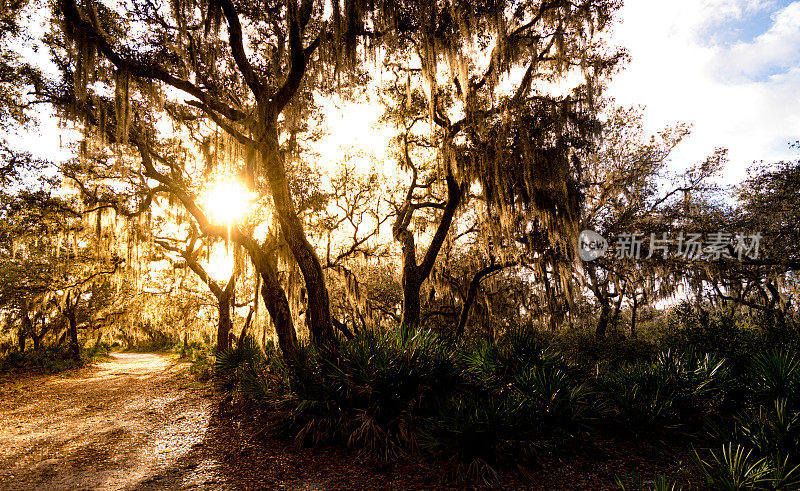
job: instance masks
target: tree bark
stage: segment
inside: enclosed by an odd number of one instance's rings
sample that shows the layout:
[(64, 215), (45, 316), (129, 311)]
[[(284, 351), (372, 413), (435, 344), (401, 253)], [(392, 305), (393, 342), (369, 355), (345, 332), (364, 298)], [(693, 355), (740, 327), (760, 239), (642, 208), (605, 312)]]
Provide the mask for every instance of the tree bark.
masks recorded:
[(230, 347), (229, 338), (232, 327), (231, 310), (231, 297), (224, 294), (218, 298), (218, 311), (219, 319), (217, 331), (217, 346), (216, 350), (218, 354), (226, 350)]
[(621, 310), (621, 306), (624, 296), (624, 288), (622, 292), (617, 292), (618, 297), (615, 303), (614, 310), (611, 320), (611, 324), (612, 328), (616, 328)]
[(421, 313), (421, 302), (420, 297), (421, 283), (416, 272), (416, 267), (410, 268), (404, 267), (402, 278), (403, 296), (403, 309), (401, 319), (401, 326), (406, 327), (414, 327), (419, 326)]
[(73, 360), (80, 361), (80, 348), (78, 340), (77, 321), (74, 309), (69, 306), (66, 313), (69, 325), (69, 330), (70, 350)]
[(269, 284), (270, 280), (264, 275), (262, 275), (262, 297), (275, 326), (278, 339), (279, 346), (285, 357), (290, 360), (296, 355), (297, 349), (297, 339), (295, 331), (293, 327), (290, 309), (287, 298), (283, 295), (277, 294), (278, 290), (270, 287)]
[(249, 328), (251, 324), (254, 313), (254, 309), (250, 309), (250, 310), (244, 324), (241, 332), (238, 339), (237, 346), (242, 346), (242, 344), (249, 333)]
[(292, 197), (282, 156), (277, 147), (278, 136), (276, 129), (272, 128), (267, 132), (270, 143), (275, 141), (275, 145), (269, 144), (265, 151), (266, 156), (265, 169), (283, 237), (289, 248), (303, 275), (307, 293), (307, 309), (308, 323), (313, 343), (327, 351), (336, 351), (336, 343), (331, 318), (329, 298), (322, 267), (316, 252), (308, 240), (299, 217)]
[(605, 337), (609, 321), (610, 313), (610, 297), (607, 289), (604, 291), (607, 287), (608, 281), (604, 282), (601, 286), (593, 266), (587, 266), (586, 270), (591, 280), (591, 289), (600, 304), (601, 308), (600, 315), (595, 330), (595, 334), (596, 338), (601, 338)]
[(181, 358), (185, 358), (186, 356), (188, 345), (188, 330), (184, 331), (183, 338), (183, 343), (181, 353)]
[(25, 351), (26, 343), (26, 334), (23, 328), (19, 328), (17, 332), (18, 340), (18, 346), (20, 351), (23, 352)]
[(601, 338), (605, 337), (609, 320), (610, 308), (610, 303), (607, 296), (603, 296), (599, 299), (601, 303), (601, 310), (597, 325), (595, 331), (595, 335), (597, 338)]
[(476, 297), (481, 281), (486, 277), (493, 273), (510, 266), (516, 263), (510, 263), (504, 265), (498, 264), (494, 264), (482, 269), (475, 274), (471, 280), (467, 295), (462, 306), (456, 331), (456, 338), (460, 338), (464, 331), (469, 318), (469, 314)]

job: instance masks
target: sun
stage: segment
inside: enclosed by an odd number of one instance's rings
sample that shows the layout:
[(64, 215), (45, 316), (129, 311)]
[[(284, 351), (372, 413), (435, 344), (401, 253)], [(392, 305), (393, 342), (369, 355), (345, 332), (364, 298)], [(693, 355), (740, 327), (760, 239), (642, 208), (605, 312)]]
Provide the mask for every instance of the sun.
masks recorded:
[(219, 224), (231, 224), (236, 223), (248, 215), (254, 199), (254, 194), (247, 189), (242, 183), (237, 180), (227, 180), (214, 182), (207, 190), (204, 198), (205, 208), (210, 219)]

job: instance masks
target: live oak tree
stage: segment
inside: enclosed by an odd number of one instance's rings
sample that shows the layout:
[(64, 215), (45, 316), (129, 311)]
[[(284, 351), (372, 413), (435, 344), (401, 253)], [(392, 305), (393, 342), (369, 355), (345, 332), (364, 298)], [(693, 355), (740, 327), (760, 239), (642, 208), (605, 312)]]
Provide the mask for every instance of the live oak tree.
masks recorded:
[[(456, 152), (446, 152), (442, 176), (462, 187), (470, 181), (480, 181), (493, 208), (499, 212), (533, 213), (547, 206), (560, 210), (552, 215), (559, 228), (569, 218), (546, 195), (564, 196), (570, 158), (570, 138), (584, 132), (594, 93), (618, 56), (605, 54), (592, 35), (605, 26), (617, 5), (611, 1), (498, 3), (378, 2), (334, 2), (328, 12), (322, 2), (271, 2), (255, 7), (226, 0), (207, 3), (177, 2), (165, 5), (134, 1), (131, 9), (118, 13), (99, 3), (62, 0), (55, 12), (63, 27), (71, 60), (72, 80), (65, 78), (79, 106), (102, 97), (89, 83), (101, 79), (115, 94), (114, 110), (119, 143), (129, 142), (140, 150), (146, 173), (173, 194), (199, 222), (204, 233), (224, 235), (204, 222), (191, 194), (155, 167), (153, 160), (164, 166), (167, 145), (154, 134), (153, 105), (161, 106), (174, 121), (209, 118), (243, 157), (237, 167), (254, 187), (270, 192), (283, 237), (303, 275), (308, 305), (306, 311), (313, 340), (330, 348), (334, 341), (328, 294), (320, 260), (300, 221), (289, 184), (283, 141), (303, 113), (298, 100), (304, 85), (334, 80), (343, 87), (358, 83), (359, 65), (379, 47), (396, 54), (417, 53), (428, 98), (429, 116), (441, 130), (444, 149), (484, 126), (493, 126), (498, 136), (514, 133), (518, 146), (472, 158), (455, 157)], [(276, 325), (289, 332), (293, 326), (276, 273), (257, 241), (233, 229), (230, 238), (244, 246), (262, 276), (264, 299)], [(571, 68), (584, 71), (588, 82), (570, 96), (549, 98), (531, 90), (537, 80), (554, 81)], [(498, 99), (497, 83), (518, 67), (524, 73), (513, 97)], [(466, 117), (455, 120), (441, 104), (446, 92), (454, 93), (462, 100)], [(504, 117), (517, 103), (526, 106), (529, 122), (542, 123), (533, 135), (520, 120)], [(488, 66), (472, 67), (471, 54), (492, 45)], [(451, 75), (443, 92), (437, 76), (440, 66), (447, 66)], [(65, 113), (79, 120), (87, 118), (86, 110)], [(503, 164), (510, 154), (520, 156), (510, 169)], [(94, 113), (100, 127), (104, 114), (100, 109)], [(514, 176), (514, 182), (496, 182), (503, 177)], [(127, 32), (147, 33), (134, 39)]]
[[(681, 231), (688, 233), (697, 227), (698, 215), (695, 201), (710, 197), (717, 189), (709, 179), (725, 164), (725, 150), (719, 150), (681, 175), (669, 175), (667, 171), (670, 156), (675, 148), (689, 133), (688, 125), (678, 124), (648, 137), (644, 132), (641, 110), (634, 108), (610, 108), (603, 130), (602, 145), (587, 163), (584, 187), (586, 199), (581, 228), (594, 230), (607, 239), (614, 253), (582, 264), (583, 282), (594, 296), (599, 307), (599, 315), (595, 330), (597, 337), (605, 336), (609, 324), (614, 325), (619, 317), (623, 300), (629, 299), (631, 312), (631, 334), (636, 332), (636, 311), (646, 303), (671, 296), (679, 286), (691, 281), (693, 268), (691, 261), (680, 257), (675, 244), (667, 254), (650, 243), (651, 236), (660, 241), (665, 235), (673, 241)], [(639, 234), (639, 259), (633, 249), (620, 250), (619, 240), (625, 234)]]
[[(468, 206), (468, 189), (478, 186), (485, 227), (482, 231), (488, 249), (488, 242), (506, 246), (502, 262), (508, 262), (534, 226), (547, 231), (550, 242), (568, 249), (578, 219), (579, 195), (577, 188), (578, 162), (597, 131), (594, 102), (602, 89), (603, 82), (624, 55), (610, 50), (595, 39), (594, 33), (603, 29), (617, 6), (614, 2), (534, 2), (515, 5), (500, 3), (481, 7), (453, 4), (441, 10), (430, 10), (418, 31), (410, 32), (406, 42), (412, 47), (392, 61), (398, 76), (394, 89), (392, 115), (401, 128), (400, 164), (412, 173), (411, 183), (394, 225), (394, 235), (403, 250), (404, 325), (418, 325), (420, 318), (419, 289), (434, 269), (436, 259), (459, 209)], [(427, 249), (419, 254), (410, 224), (418, 210), (440, 210)], [(584, 82), (561, 94), (548, 88), (547, 83), (559, 83), (575, 72), (582, 72)], [(411, 153), (420, 146), (429, 149), (426, 163), (415, 162)], [(414, 130), (422, 122), (432, 129), (426, 133)], [(406, 86), (404, 99), (396, 88)], [(441, 68), (439, 58), (448, 60)], [(422, 102), (416, 93), (426, 94)]]
[[(2, 239), (0, 249), (0, 267), (6, 280), (0, 287), (0, 303), (5, 310), (18, 318), (20, 349), (24, 349), (24, 337), (32, 337), (37, 348), (45, 334), (52, 333), (56, 338), (62, 329), (69, 342), (71, 356), (76, 360), (80, 359), (79, 329), (92, 327), (98, 315), (111, 315), (119, 306), (115, 301), (123, 285), (121, 274), (124, 260), (119, 256), (102, 249), (99, 244), (104, 238), (100, 236), (94, 222), (86, 219), (78, 210), (78, 204), (75, 200), (52, 196), (49, 190), (23, 190), (13, 195), (3, 193), (0, 214), (0, 226)], [(110, 289), (116, 291), (117, 295), (109, 294)], [(67, 322), (58, 322), (61, 317)]]
[[(164, 249), (177, 254), (179, 259), (208, 287), (217, 302), (218, 324), (216, 334), (216, 349), (219, 354), (230, 347), (230, 338), (233, 327), (232, 313), (235, 307), (235, 298), (237, 280), (242, 273), (242, 265), (241, 252), (235, 250), (233, 267), (226, 281), (219, 281), (211, 276), (200, 260), (203, 249), (197, 230), (193, 229), (187, 244), (165, 238), (155, 238), (156, 243)], [(296, 339), (292, 341), (296, 343)]]
[[(729, 224), (728, 248), (722, 256), (697, 274), (703, 284), (711, 289), (710, 293), (735, 309), (740, 307), (766, 317), (766, 325), (785, 324), (798, 305), (797, 272), (800, 268), (800, 255), (796, 246), (800, 238), (797, 227), (800, 196), (800, 162), (796, 160), (752, 166), (747, 178), (734, 189), (734, 203), (726, 206), (709, 206), (706, 210), (717, 210), (716, 215)], [(707, 228), (716, 232), (714, 224), (709, 224)]]

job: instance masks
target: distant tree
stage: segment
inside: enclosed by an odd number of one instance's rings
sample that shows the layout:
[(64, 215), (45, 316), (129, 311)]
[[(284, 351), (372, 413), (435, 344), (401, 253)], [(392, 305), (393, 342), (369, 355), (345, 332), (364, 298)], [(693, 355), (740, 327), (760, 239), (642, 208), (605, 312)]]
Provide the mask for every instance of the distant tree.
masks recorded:
[[(624, 298), (630, 299), (632, 335), (636, 333), (636, 312), (646, 303), (669, 297), (682, 284), (691, 281), (693, 266), (678, 255), (674, 243), (666, 256), (650, 239), (662, 240), (665, 234), (672, 241), (681, 231), (689, 233), (700, 227), (697, 200), (709, 197), (716, 189), (710, 179), (725, 163), (725, 150), (719, 150), (681, 175), (670, 176), (667, 172), (670, 156), (674, 149), (689, 133), (688, 126), (679, 124), (648, 137), (643, 130), (641, 110), (633, 108), (614, 108), (604, 124), (602, 146), (586, 164), (585, 185), (586, 202), (581, 228), (594, 230), (611, 242), (612, 254), (581, 265), (585, 284), (594, 296), (600, 311), (595, 330), (597, 337), (604, 337), (610, 322), (617, 322)], [(617, 250), (620, 234), (639, 234), (639, 259), (626, 257)]]
[[(19, 318), (20, 349), (24, 349), (24, 338), (31, 336), (37, 346), (46, 332), (57, 328), (51, 312), (56, 311), (66, 320), (66, 332), (72, 357), (77, 360), (81, 356), (78, 335), (79, 324), (86, 322), (90, 325), (93, 312), (86, 312), (83, 307), (89, 301), (93, 302), (96, 312), (114, 302), (113, 297), (105, 294), (100, 285), (113, 280), (118, 288), (120, 284), (123, 259), (100, 248), (98, 243), (103, 240), (95, 231), (94, 223), (87, 223), (75, 209), (74, 203), (52, 196), (46, 191), (22, 191), (12, 196), (4, 195), (0, 212), (0, 267), (6, 280), (0, 286), (0, 304), (13, 315)], [(37, 330), (34, 325), (39, 321), (43, 326)], [(99, 295), (104, 295), (105, 300), (101, 301)]]
[(800, 252), (797, 247), (800, 237), (797, 224), (800, 219), (800, 161), (785, 161), (774, 164), (753, 166), (749, 171), (749, 176), (734, 191), (735, 203), (720, 210), (719, 214), (731, 225), (732, 232), (728, 238), (728, 251), (703, 274), (704, 284), (709, 285), (714, 295), (723, 300), (765, 315), (773, 321), (786, 322), (789, 316), (798, 310), (798, 272), (800, 268)]
[[(230, 347), (230, 339), (233, 327), (233, 321), (231, 316), (235, 306), (236, 283), (242, 273), (241, 254), (235, 254), (233, 268), (227, 281), (220, 282), (211, 276), (201, 263), (200, 254), (204, 251), (199, 243), (199, 235), (195, 228), (186, 245), (161, 238), (155, 239), (156, 243), (164, 249), (177, 254), (179, 259), (207, 286), (217, 301), (218, 321), (216, 336), (216, 349), (219, 354)], [(296, 345), (296, 339), (292, 340)]]

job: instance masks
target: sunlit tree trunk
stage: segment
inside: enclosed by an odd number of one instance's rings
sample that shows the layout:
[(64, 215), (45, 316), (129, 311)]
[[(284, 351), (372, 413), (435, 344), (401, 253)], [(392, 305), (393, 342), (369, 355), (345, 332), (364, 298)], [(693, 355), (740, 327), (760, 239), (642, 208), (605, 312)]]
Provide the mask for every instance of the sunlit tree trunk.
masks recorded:
[(283, 159), (277, 147), (278, 136), (276, 129), (272, 128), (268, 131), (268, 143), (263, 151), (266, 155), (265, 163), (266, 173), (282, 233), (289, 248), (303, 275), (308, 297), (307, 312), (309, 326), (313, 342), (317, 345), (335, 351), (336, 340), (331, 319), (329, 298), (322, 267), (315, 250), (308, 240), (303, 226), (297, 213), (290, 189)]
[(181, 358), (185, 358), (186, 356), (188, 345), (188, 337), (189, 333), (187, 329), (183, 335), (183, 343), (181, 353)]
[(217, 331), (217, 352), (220, 353), (226, 350), (230, 347), (229, 340), (232, 328), (231, 309), (231, 296), (224, 293), (218, 299), (218, 311), (219, 319)]
[(66, 300), (67, 305), (65, 312), (68, 322), (68, 330), (70, 346), (70, 352), (73, 360), (80, 361), (80, 346), (78, 340), (77, 319), (75, 309), (76, 305), (70, 305), (69, 293)]
[(279, 346), (285, 358), (291, 360), (296, 353), (297, 347), (297, 340), (289, 305), (286, 296), (278, 294), (281, 290), (269, 286), (271, 281), (268, 274), (262, 274), (262, 282), (261, 291), (263, 300), (275, 327), (278, 340)]

